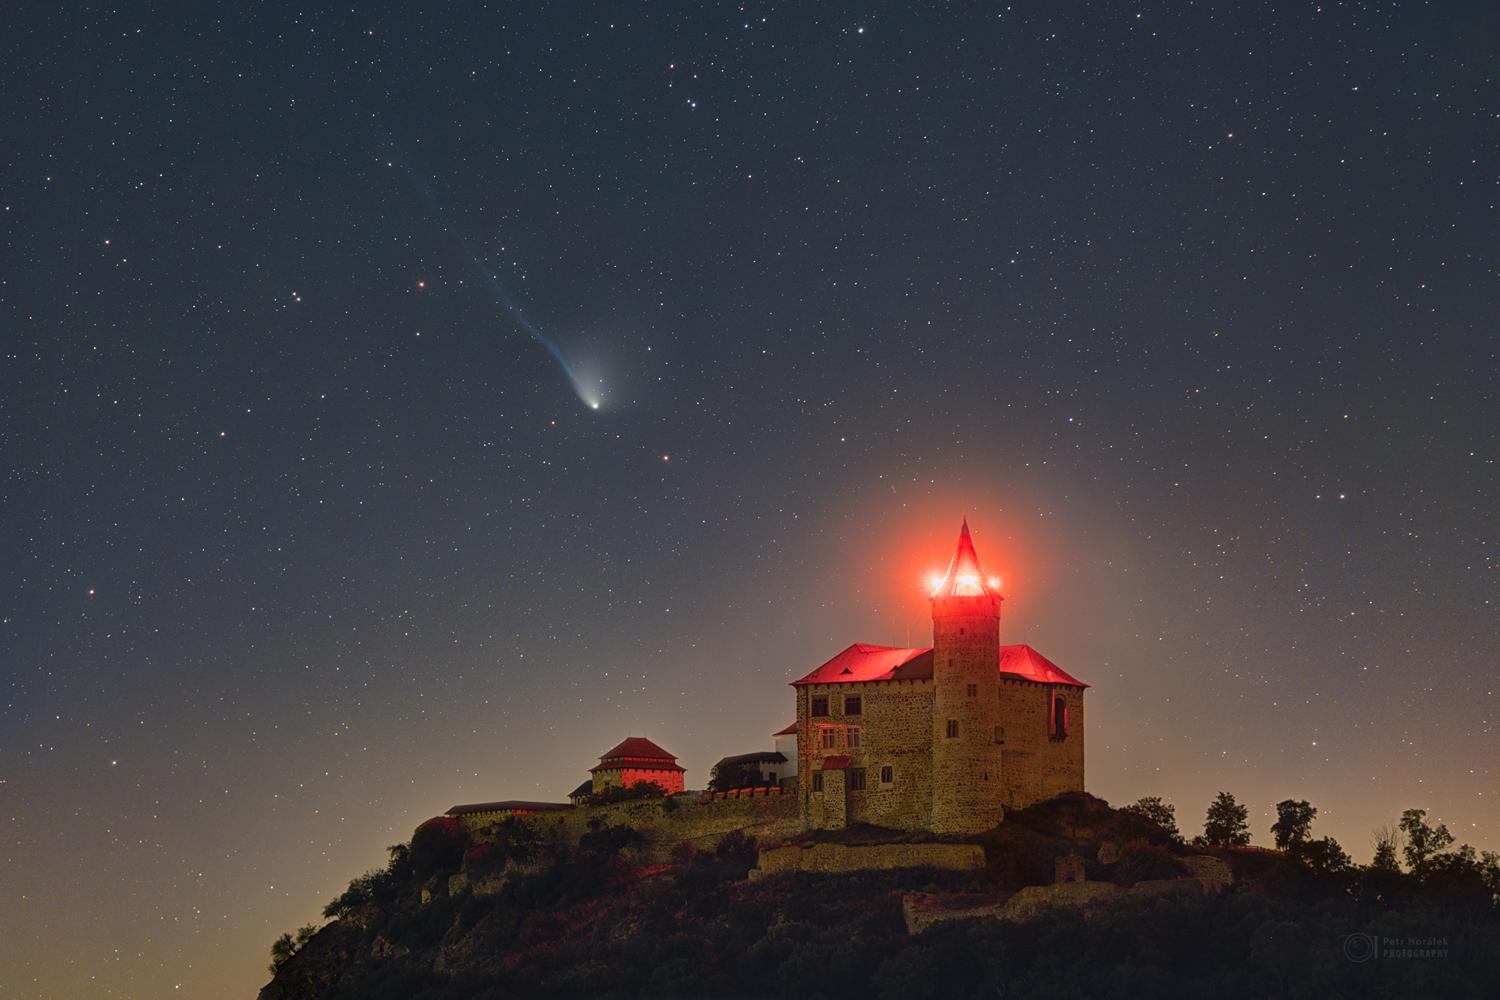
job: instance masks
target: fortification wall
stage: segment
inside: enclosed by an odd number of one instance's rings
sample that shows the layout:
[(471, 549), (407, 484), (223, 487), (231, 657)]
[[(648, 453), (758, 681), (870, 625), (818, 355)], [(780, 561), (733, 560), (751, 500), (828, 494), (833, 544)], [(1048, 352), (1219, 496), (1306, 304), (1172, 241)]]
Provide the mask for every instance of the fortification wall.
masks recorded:
[[(1083, 692), (1078, 688), (1002, 678), (999, 691), (1004, 743), (1002, 749), (1006, 809), (1016, 810), (1070, 791), (1084, 791), (1084, 719)], [(1054, 693), (1067, 700), (1068, 723), (1066, 739), (1054, 740), (1050, 734), (1051, 701)]]
[[(701, 800), (692, 794), (665, 799), (644, 799), (554, 813), (539, 813), (518, 817), (551, 843), (575, 844), (596, 819), (601, 826), (628, 825), (646, 838), (641, 854), (650, 859), (665, 859), (675, 845), (685, 841), (700, 849), (713, 849), (723, 835), (735, 830), (756, 838), (762, 843), (773, 843), (793, 836), (804, 830), (795, 795), (781, 795)], [(484, 828), (472, 835), (477, 843), (492, 839)]]
[(846, 845), (830, 843), (818, 843), (809, 845), (790, 845), (761, 850), (757, 867), (749, 873), (752, 878), (789, 871), (847, 872), (865, 870), (928, 867), (950, 870), (972, 870), (982, 868), (986, 862), (983, 850), (978, 844), (939, 843), (864, 845)]

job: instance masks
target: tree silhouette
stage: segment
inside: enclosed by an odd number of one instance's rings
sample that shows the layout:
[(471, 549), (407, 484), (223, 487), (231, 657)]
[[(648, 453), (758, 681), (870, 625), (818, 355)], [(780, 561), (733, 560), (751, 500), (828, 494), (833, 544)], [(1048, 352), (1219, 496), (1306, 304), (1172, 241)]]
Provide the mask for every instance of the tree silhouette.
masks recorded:
[(1175, 820), (1175, 807), (1158, 796), (1149, 796), (1140, 798), (1136, 803), (1124, 807), (1123, 811), (1137, 815), (1157, 825), (1175, 841), (1182, 839)]
[(319, 929), (316, 924), (307, 924), (297, 930), (295, 936), (291, 933), (284, 933), (271, 945), (271, 960), (269, 970), (273, 977), (279, 972), (280, 968), (310, 940)]
[(1406, 839), (1404, 853), (1407, 864), (1411, 871), (1419, 876), (1425, 874), (1438, 855), (1454, 843), (1454, 839), (1443, 824), (1433, 828), (1425, 821), (1426, 809), (1409, 809), (1404, 811), (1400, 820), (1400, 828)]
[(752, 762), (726, 763), (721, 762), (713, 767), (708, 788), (713, 791), (727, 791), (742, 788), (759, 786), (767, 783), (758, 764)]
[(1400, 872), (1398, 856), (1403, 848), (1404, 838), (1399, 827), (1393, 822), (1382, 825), (1373, 832), (1374, 855), (1370, 867), (1374, 870), (1384, 872)]
[(1285, 849), (1307, 842), (1310, 838), (1310, 830), (1312, 822), (1318, 810), (1305, 800), (1288, 800), (1277, 803), (1276, 807), (1278, 818), (1271, 828), (1275, 845), (1279, 849)]
[(1237, 803), (1233, 795), (1220, 791), (1208, 808), (1205, 820), (1203, 839), (1208, 845), (1225, 847), (1247, 845), (1250, 840), (1248, 822), (1248, 808)]

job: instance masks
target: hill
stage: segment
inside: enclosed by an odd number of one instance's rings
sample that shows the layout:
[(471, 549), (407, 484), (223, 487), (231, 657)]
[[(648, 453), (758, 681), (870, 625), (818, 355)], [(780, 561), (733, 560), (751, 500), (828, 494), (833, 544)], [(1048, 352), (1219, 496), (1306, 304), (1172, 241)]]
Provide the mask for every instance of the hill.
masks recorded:
[[(638, 997), (1099, 997), (1500, 996), (1500, 881), (1494, 859), (1452, 853), (1416, 872), (1356, 867), (1313, 849), (1189, 848), (1143, 817), (1078, 793), (1032, 807), (974, 840), (984, 849), (984, 867), (968, 871), (905, 868), (841, 873), (791, 872), (751, 878), (758, 845), (731, 832), (710, 851), (683, 845), (664, 862), (650, 853), (632, 827), (600, 821), (570, 845), (546, 842), (525, 822), (510, 820), (474, 837), (450, 823), (431, 821), (328, 908), (329, 922), (283, 959), (260, 1000)], [(911, 934), (913, 899), (989, 905), (1002, 918), (940, 919)], [(853, 845), (924, 840), (865, 828), (804, 839)], [(1090, 881), (1067, 893), (1041, 888), (1074, 863)], [(1233, 882), (1193, 879), (1205, 859), (1233, 873)], [(1182, 892), (1139, 892), (1147, 886), (1185, 886)], [(1010, 901), (1024, 897), (1042, 901), (1018, 911)]]

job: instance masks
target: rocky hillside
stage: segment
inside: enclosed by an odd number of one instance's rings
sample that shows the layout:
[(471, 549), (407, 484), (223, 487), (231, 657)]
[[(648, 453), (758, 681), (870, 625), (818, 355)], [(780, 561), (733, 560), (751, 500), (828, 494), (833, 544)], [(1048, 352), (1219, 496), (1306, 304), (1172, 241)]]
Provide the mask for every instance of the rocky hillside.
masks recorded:
[[(331, 920), (281, 964), (260, 1000), (575, 997), (936, 997), (1339, 996), (1500, 996), (1500, 918), (1484, 883), (1440, 885), (1398, 872), (1335, 868), (1278, 852), (1236, 849), (1212, 852), (1235, 882), (1219, 891), (1131, 892), (1130, 887), (1193, 881), (1205, 871), (1202, 852), (1183, 847), (1148, 821), (1085, 795), (1072, 795), (1012, 816), (978, 841), (985, 867), (961, 872), (914, 868), (838, 873), (795, 871), (748, 877), (759, 856), (752, 839), (729, 833), (711, 850), (684, 844), (663, 862), (628, 825), (598, 822), (571, 845), (545, 841), (523, 822), (511, 821), (473, 838), (444, 823), (426, 824), (384, 869), (365, 875), (327, 909)], [(1351, 935), (1446, 942), (1443, 956), (1390, 962), (1350, 952)], [(930, 841), (870, 829), (805, 838), (854, 845)], [(1050, 890), (1060, 868), (1086, 881)]]

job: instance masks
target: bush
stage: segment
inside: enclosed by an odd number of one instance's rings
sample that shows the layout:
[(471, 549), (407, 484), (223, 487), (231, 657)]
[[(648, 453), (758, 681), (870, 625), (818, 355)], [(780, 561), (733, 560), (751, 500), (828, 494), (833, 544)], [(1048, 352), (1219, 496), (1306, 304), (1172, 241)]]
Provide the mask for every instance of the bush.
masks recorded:
[(715, 849), (715, 858), (743, 868), (746, 872), (758, 862), (758, 843), (755, 837), (748, 836), (741, 831), (736, 830), (723, 835)]
[(291, 933), (285, 933), (272, 944), (271, 951), (272, 959), (269, 966), (269, 971), (273, 977), (278, 974), (282, 966), (306, 944), (317, 932), (319, 928), (314, 924), (307, 924), (297, 930), (295, 936)]
[(587, 805), (596, 806), (653, 798), (667, 798), (669, 794), (665, 787), (656, 782), (639, 782), (629, 786), (617, 786), (587, 796), (586, 801)]
[(1119, 859), (1110, 871), (1111, 879), (1123, 885), (1130, 885), (1140, 881), (1176, 878), (1189, 873), (1168, 849), (1141, 839), (1127, 843), (1122, 847)]
[(394, 901), (399, 891), (400, 885), (387, 869), (374, 869), (354, 879), (344, 893), (324, 907), (323, 916), (330, 919), (341, 919), (367, 907), (388, 905)]

